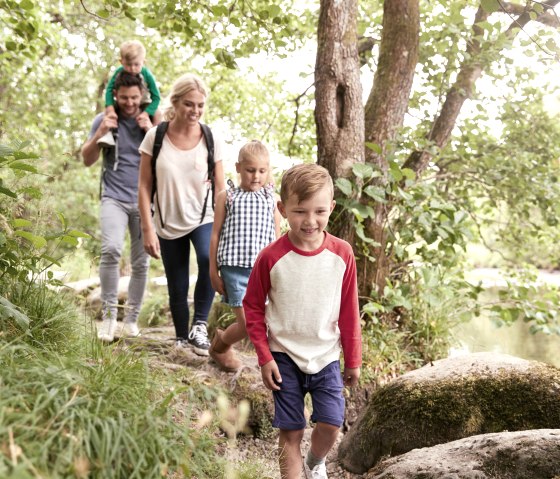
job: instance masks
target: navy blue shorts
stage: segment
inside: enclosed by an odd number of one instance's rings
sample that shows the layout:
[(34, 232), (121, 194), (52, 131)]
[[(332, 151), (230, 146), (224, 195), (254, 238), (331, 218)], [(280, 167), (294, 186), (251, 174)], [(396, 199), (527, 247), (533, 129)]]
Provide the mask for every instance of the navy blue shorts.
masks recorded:
[(307, 424), (304, 414), (304, 398), (307, 393), (311, 394), (313, 411), (311, 417), (311, 422), (321, 422), (340, 427), (344, 420), (345, 402), (343, 394), (343, 384), (339, 360), (335, 361), (329, 364), (316, 374), (304, 374), (286, 353), (271, 352), (277, 364), (282, 378), (281, 389), (273, 392), (275, 407), (275, 414), (272, 426), (285, 430), (297, 430), (304, 429)]
[(247, 287), (248, 281), (252, 268), (248, 267), (226, 266), (220, 266), (220, 274), (224, 283), (226, 294), (222, 297), (222, 301), (232, 307), (242, 307), (242, 303)]

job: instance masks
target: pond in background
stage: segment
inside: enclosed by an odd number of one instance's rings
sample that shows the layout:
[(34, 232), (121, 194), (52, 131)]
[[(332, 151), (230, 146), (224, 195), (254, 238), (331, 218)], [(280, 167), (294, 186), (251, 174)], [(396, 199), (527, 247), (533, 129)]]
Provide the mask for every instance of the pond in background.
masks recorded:
[(452, 350), (450, 354), (465, 352), (494, 352), (512, 355), (525, 359), (536, 360), (550, 364), (560, 368), (560, 336), (541, 333), (531, 334), (529, 330), (529, 325), (521, 321), (517, 321), (510, 326), (497, 327), (487, 316), (483, 315), (473, 318), (470, 322), (462, 324), (454, 328), (453, 333), (455, 338), (460, 344), (460, 349)]
[[(483, 314), (478, 317), (474, 317), (470, 322), (462, 324), (454, 328), (453, 332), (456, 339), (462, 346), (458, 349), (450, 351), (450, 355), (465, 352), (481, 352), (486, 351), (507, 354), (526, 359), (544, 362), (560, 368), (560, 336), (541, 333), (533, 334), (529, 333), (529, 325), (521, 321), (517, 321), (510, 326), (499, 327)], [(482, 299), (486, 302), (498, 299), (497, 288), (507, 287), (499, 269), (478, 269), (470, 272), (467, 276), (474, 283), (480, 282), (487, 288)], [(539, 272), (539, 281), (545, 284), (560, 287), (560, 274), (554, 273)]]

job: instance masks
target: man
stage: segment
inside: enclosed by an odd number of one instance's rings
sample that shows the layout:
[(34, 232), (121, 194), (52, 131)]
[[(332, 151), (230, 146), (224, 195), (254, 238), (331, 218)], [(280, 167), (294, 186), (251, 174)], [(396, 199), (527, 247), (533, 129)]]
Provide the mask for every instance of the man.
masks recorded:
[[(129, 230), (131, 245), (131, 276), (128, 292), (128, 305), (125, 316), (123, 330), (125, 336), (139, 336), (137, 321), (146, 287), (149, 259), (143, 248), (137, 198), (140, 157), (138, 148), (147, 130), (153, 126), (150, 117), (140, 109), (143, 85), (140, 77), (123, 71), (116, 79), (114, 92), (117, 113), (104, 114), (100, 113), (94, 120), (88, 139), (82, 148), (83, 163), (88, 167), (96, 162), (103, 150), (102, 193), (100, 215), (102, 237), (100, 267), (102, 310), (103, 323), (98, 331), (98, 339), (107, 342), (113, 341), (117, 324), (119, 265), (127, 226)], [(116, 142), (114, 147), (102, 149), (96, 141), (112, 129)]]

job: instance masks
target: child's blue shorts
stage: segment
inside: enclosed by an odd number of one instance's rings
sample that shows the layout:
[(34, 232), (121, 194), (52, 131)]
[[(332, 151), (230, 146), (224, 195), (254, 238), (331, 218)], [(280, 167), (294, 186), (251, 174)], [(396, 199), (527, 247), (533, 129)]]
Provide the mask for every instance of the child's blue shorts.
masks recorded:
[(222, 301), (232, 307), (242, 307), (242, 301), (246, 291), (249, 278), (252, 268), (248, 267), (226, 266), (220, 266), (220, 274), (224, 284), (226, 295), (222, 296)]
[(272, 426), (285, 430), (297, 430), (304, 429), (307, 425), (304, 413), (304, 398), (307, 393), (311, 394), (313, 410), (311, 417), (311, 422), (321, 422), (340, 427), (344, 422), (345, 400), (343, 394), (343, 382), (340, 370), (340, 364), (338, 360), (329, 364), (316, 374), (306, 374), (302, 372), (290, 357), (286, 353), (272, 352), (274, 358), (277, 364), (282, 378), (281, 389), (273, 392), (275, 407), (275, 414)]

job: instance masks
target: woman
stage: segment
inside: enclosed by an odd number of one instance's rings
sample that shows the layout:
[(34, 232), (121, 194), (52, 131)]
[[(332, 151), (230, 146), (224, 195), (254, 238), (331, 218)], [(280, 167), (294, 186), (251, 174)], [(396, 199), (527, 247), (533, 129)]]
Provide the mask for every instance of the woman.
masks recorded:
[[(151, 217), (152, 157), (156, 128), (149, 130), (139, 149), (141, 153), (139, 188), (139, 208), (141, 217), (144, 248), (149, 255), (155, 258), (162, 257), (167, 279), (170, 308), (176, 332), (177, 346), (184, 347), (191, 343), (195, 353), (207, 356), (209, 345), (206, 325), (208, 314), (215, 295), (209, 275), (209, 248), (213, 219), (213, 198), (208, 199), (210, 184), (208, 172), (208, 150), (200, 123), (206, 103), (208, 89), (196, 75), (187, 74), (180, 77), (173, 86), (170, 95), (171, 105), (163, 115), (169, 122), (156, 163), (156, 193), (154, 201), (156, 205), (153, 222)], [(191, 242), (196, 252), (198, 274), (194, 294), (194, 314), (190, 331), (187, 297), (189, 286), (189, 260)], [(214, 160), (215, 192), (225, 190), (225, 181), (222, 162), (224, 150), (223, 142), (214, 136)]]

